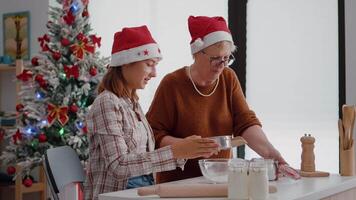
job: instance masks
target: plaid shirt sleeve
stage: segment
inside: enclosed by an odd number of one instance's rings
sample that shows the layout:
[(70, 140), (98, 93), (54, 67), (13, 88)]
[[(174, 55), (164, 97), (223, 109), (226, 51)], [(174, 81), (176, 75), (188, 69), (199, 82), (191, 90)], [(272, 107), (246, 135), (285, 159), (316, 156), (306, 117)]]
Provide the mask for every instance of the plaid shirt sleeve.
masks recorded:
[(177, 166), (177, 161), (173, 157), (172, 151), (170, 146), (164, 147), (151, 152), (137, 153), (129, 152), (129, 149), (125, 140), (125, 130), (129, 130), (129, 127), (125, 127), (128, 123), (123, 123), (124, 117), (122, 110), (123, 108), (117, 105), (114, 98), (102, 98), (98, 103), (98, 109), (95, 113), (93, 122), (95, 125), (93, 126), (96, 139), (100, 146), (102, 155), (105, 161), (108, 170), (109, 170), (120, 179), (137, 176), (150, 173), (163, 171), (174, 170)]

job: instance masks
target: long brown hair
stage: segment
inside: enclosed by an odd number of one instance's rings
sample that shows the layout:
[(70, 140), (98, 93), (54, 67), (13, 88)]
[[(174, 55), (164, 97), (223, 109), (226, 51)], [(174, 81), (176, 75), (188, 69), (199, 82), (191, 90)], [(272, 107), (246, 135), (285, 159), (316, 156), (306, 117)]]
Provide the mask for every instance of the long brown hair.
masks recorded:
[(99, 94), (103, 92), (105, 90), (107, 90), (113, 93), (119, 97), (127, 97), (134, 101), (138, 101), (138, 97), (135, 89), (133, 89), (130, 95), (130, 90), (128, 89), (127, 82), (124, 77), (122, 71), (122, 67), (120, 66), (116, 66), (118, 67), (109, 67), (108, 71), (107, 71), (98, 87), (98, 92)]

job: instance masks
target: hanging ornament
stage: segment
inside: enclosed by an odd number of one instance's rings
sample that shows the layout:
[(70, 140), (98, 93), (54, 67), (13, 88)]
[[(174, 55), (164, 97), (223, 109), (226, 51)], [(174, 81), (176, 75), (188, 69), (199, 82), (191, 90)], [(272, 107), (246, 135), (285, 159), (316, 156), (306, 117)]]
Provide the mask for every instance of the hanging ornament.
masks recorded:
[(38, 84), (41, 86), (39, 87), (46, 88), (47, 86), (47, 84), (45, 80), (44, 81), (44, 76), (40, 74), (37, 74), (35, 77), (35, 81), (39, 83)]
[(5, 130), (1, 128), (0, 129), (0, 144), (3, 140), (5, 135)]
[(66, 38), (62, 38), (60, 42), (61, 42), (61, 45), (66, 47), (66, 46), (70, 45), (70, 41)]
[(68, 14), (63, 17), (63, 18), (67, 25), (72, 25), (74, 23), (75, 19), (75, 16), (71, 13), (73, 12), (68, 11), (67, 13)]
[(73, 0), (71, 5), (69, 9), (71, 13), (72, 12), (74, 14), (75, 14), (82, 10), (83, 6), (83, 2), (79, 0)]
[(84, 126), (83, 129), (82, 129), (85, 134), (89, 132), (88, 131), (87, 126)]
[(49, 46), (46, 44), (42, 47), (42, 51), (45, 52), (50, 50)]
[(47, 141), (47, 137), (44, 133), (40, 133), (42, 134), (39, 134), (38, 139), (40, 143), (43, 143)]
[(73, 78), (78, 79), (79, 77), (79, 67), (80, 66), (76, 65), (69, 67), (65, 65), (64, 64), (63, 68), (67, 78), (70, 79), (68, 78), (75, 77)]
[(85, 17), (89, 17), (89, 13), (87, 9), (84, 9), (83, 13), (82, 11), (82, 17), (84, 18)]
[(96, 35), (91, 35), (89, 36), (91, 39), (92, 43), (98, 46), (99, 48), (101, 45), (101, 37), (96, 37)]
[(91, 76), (95, 76), (97, 73), (97, 69), (95, 67), (91, 67), (89, 71), (89, 73)]
[(52, 56), (54, 60), (58, 61), (61, 57), (61, 56), (60, 52), (53, 52)]
[(20, 74), (16, 76), (17, 78), (18, 79), (24, 82), (25, 82), (31, 79), (33, 74), (30, 70), (22, 70), (24, 71)]
[(31, 60), (31, 64), (34, 66), (38, 66), (39, 65), (38, 58), (39, 57), (33, 57)]
[(25, 187), (31, 187), (33, 183), (33, 180), (28, 176), (25, 177), (27, 178), (24, 178), (22, 182)]
[(60, 71), (59, 76), (62, 80), (65, 80), (66, 78), (66, 74), (62, 72), (61, 73)]
[(70, 111), (74, 113), (76, 113), (79, 109), (77, 105), (76, 104), (72, 104), (69, 108)]
[(54, 105), (50, 103), (49, 102), (47, 108), (49, 115), (48, 113), (47, 119), (49, 124), (52, 125), (53, 123), (56, 119), (63, 125), (65, 125), (68, 121), (69, 120), (68, 113), (68, 107), (66, 106), (61, 106), (61, 107)]
[(46, 34), (45, 33), (42, 37), (38, 37), (38, 42), (41, 44), (39, 45), (43, 48), (46, 44), (47, 45), (48, 42), (50, 42), (50, 39), (48, 35)]
[(24, 106), (23, 104), (17, 104), (16, 106), (16, 110), (17, 112), (21, 112), (23, 110)]
[(14, 175), (16, 172), (16, 168), (14, 166), (11, 166), (7, 167), (7, 174), (10, 175)]
[(14, 144), (18, 144), (19, 143), (17, 142), (22, 140), (22, 134), (18, 128), (16, 132), (13, 136), (12, 135), (13, 141)]
[(71, 45), (70, 48), (74, 55), (79, 59), (83, 59), (84, 55), (84, 53), (94, 53), (95, 49), (95, 47), (94, 45), (89, 43), (87, 38), (81, 33), (79, 33), (76, 38), (78, 39), (78, 43), (76, 44)]

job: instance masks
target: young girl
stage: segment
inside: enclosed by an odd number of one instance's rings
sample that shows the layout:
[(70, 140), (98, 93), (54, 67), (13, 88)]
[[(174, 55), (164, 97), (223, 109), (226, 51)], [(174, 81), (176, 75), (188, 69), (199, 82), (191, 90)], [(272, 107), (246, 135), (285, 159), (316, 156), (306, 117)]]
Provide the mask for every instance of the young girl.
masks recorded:
[(218, 145), (212, 140), (195, 136), (188, 137), (174, 144), (155, 150), (154, 138), (151, 129), (139, 104), (136, 89), (143, 89), (150, 79), (156, 76), (156, 65), (162, 58), (160, 50), (146, 26), (125, 28), (121, 32), (117, 32), (114, 37), (110, 67), (99, 87), (99, 94), (92, 106), (87, 116), (87, 123), (89, 134), (89, 163), (87, 167), (87, 178), (85, 182), (85, 199), (98, 199), (98, 194), (154, 184), (152, 173), (163, 171), (173, 170), (179, 167), (183, 169), (186, 159), (201, 157), (209, 157), (218, 151)]

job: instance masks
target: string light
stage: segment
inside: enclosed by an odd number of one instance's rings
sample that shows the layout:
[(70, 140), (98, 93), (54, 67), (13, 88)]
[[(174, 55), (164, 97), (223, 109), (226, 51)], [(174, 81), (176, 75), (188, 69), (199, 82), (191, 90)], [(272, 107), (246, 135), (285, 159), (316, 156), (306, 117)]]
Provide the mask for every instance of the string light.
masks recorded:
[(64, 134), (64, 128), (61, 128), (59, 132), (59, 133), (62, 137)]
[(43, 100), (45, 95), (44, 94), (44, 93), (40, 91), (36, 91), (35, 95), (37, 100)]

